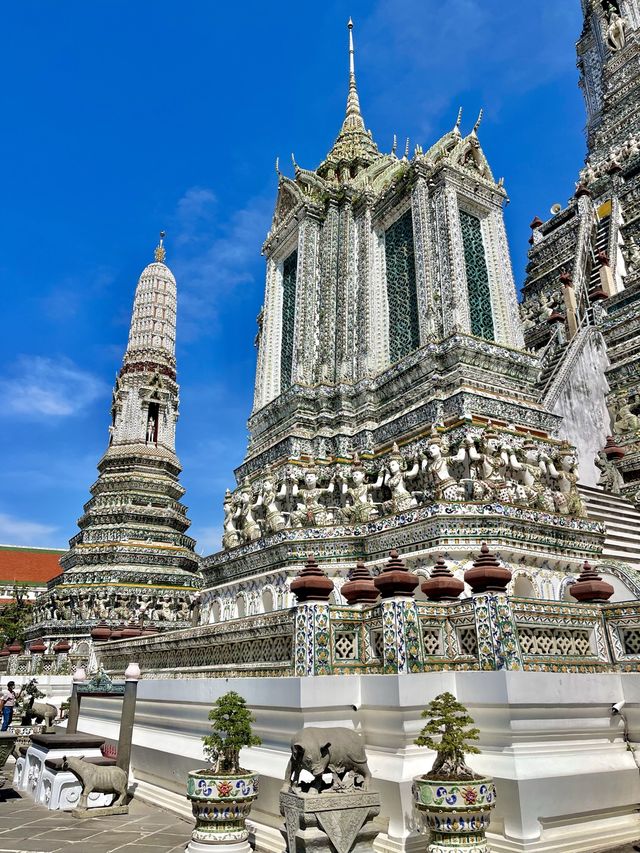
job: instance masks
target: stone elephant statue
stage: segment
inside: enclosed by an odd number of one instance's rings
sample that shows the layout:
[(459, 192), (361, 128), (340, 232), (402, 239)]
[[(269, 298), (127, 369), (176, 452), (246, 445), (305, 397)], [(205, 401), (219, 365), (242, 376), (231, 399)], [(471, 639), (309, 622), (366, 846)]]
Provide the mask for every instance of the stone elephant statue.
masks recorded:
[(300, 775), (303, 769), (307, 771), (315, 778), (310, 785), (319, 791), (328, 788), (322, 777), (331, 772), (332, 780), (329, 790), (337, 791), (355, 787), (364, 790), (368, 789), (371, 777), (363, 739), (356, 731), (342, 727), (326, 728), (308, 727), (298, 731), (291, 739), (291, 757), (287, 768), (285, 782), (291, 789), (300, 790)]

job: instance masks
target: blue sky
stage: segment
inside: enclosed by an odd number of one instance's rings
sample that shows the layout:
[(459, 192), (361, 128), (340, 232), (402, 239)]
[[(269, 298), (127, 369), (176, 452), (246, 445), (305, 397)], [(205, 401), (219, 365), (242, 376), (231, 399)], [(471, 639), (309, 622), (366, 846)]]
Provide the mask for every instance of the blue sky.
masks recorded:
[(330, 147), (342, 121), (347, 87), (347, 17), (354, 16), (358, 86), (365, 120), (381, 149), (390, 150), (394, 133), (426, 148), (453, 125), (459, 105), (464, 107), (463, 129), (470, 129), (481, 105), (486, 111), (479, 137), (497, 178), (503, 175), (511, 200), (505, 214), (517, 281), (523, 280), (530, 220), (571, 195), (584, 155), (584, 111), (578, 87), (574, 45), (581, 27), (580, 0), (378, 0), (222, 4), (201, 0), (91, 0), (24, 0), (3, 7), (3, 131), (0, 142), (3, 202), (0, 211), (0, 275), (4, 319), (0, 363), (0, 543), (63, 546), (74, 532), (107, 441), (111, 387), (125, 348), (134, 289), (142, 268), (151, 260), (159, 229), (167, 229), (167, 260), (179, 282), (178, 366), (182, 400), (177, 442), (193, 533), (206, 554), (218, 547), (223, 493), (244, 455), (255, 368), (255, 319), (262, 303), (264, 263), (259, 251), (270, 223), (276, 193), (275, 157), (289, 173), (291, 151), (304, 167), (317, 167)]

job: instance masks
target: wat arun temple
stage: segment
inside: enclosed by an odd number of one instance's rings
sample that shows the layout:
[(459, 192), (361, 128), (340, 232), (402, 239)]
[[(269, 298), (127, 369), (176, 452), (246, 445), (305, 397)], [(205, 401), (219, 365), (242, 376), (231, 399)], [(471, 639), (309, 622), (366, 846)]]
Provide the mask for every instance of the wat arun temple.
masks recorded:
[[(346, 725), (362, 732), (388, 824), (375, 843), (377, 853), (412, 853), (425, 849), (411, 811), (411, 779), (424, 769), (421, 750), (413, 744), (424, 705), (446, 689), (468, 706), (482, 734), (474, 769), (494, 776), (500, 796), (488, 840), (495, 853), (586, 853), (640, 838), (640, 775), (632, 743), (640, 741), (640, 17), (640, 0), (582, 0), (584, 23), (577, 45), (580, 84), (586, 104), (587, 155), (571, 199), (531, 223), (529, 259), (519, 302), (503, 215), (507, 192), (483, 153), (481, 115), (473, 125), (461, 116), (441, 139), (410, 152), (382, 152), (365, 122), (356, 84), (351, 21), (346, 115), (324, 162), (279, 175), (273, 221), (262, 248), (266, 261), (265, 297), (258, 319), (256, 380), (246, 456), (235, 472), (236, 487), (220, 497), (225, 527), (220, 551), (200, 559), (188, 529), (175, 442), (179, 400), (175, 354), (177, 287), (161, 242), (137, 285), (128, 345), (113, 393), (109, 442), (59, 575), (37, 602), (25, 652), (4, 654), (8, 671), (54, 672), (68, 658), (119, 676), (133, 660), (143, 669), (132, 761), (137, 797), (183, 812), (185, 775), (200, 754), (200, 738), (210, 703), (228, 688), (240, 692), (252, 707), (263, 744), (249, 753), (262, 787), (250, 824), (256, 853), (282, 853), (278, 803), (291, 731), (306, 725)], [(107, 704), (97, 698), (83, 705), (82, 731), (108, 734), (113, 724)]]

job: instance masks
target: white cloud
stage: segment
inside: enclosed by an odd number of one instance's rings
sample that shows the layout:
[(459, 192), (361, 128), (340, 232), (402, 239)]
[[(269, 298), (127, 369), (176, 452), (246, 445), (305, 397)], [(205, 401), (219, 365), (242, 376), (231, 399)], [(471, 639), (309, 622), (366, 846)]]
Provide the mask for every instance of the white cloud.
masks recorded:
[(51, 542), (53, 536), (57, 530), (55, 526), (19, 519), (4, 513), (0, 513), (0, 542), (9, 545), (16, 545), (52, 547)]
[(202, 239), (204, 229), (211, 221), (215, 212), (216, 196), (210, 188), (196, 186), (188, 189), (179, 201), (177, 206), (176, 219), (178, 228), (175, 243), (178, 246), (197, 242)]
[(95, 400), (107, 392), (107, 386), (103, 381), (94, 375), (77, 367), (72, 361), (66, 358), (55, 359), (39, 356), (23, 356), (16, 362), (7, 378), (0, 379), (0, 394), (3, 400), (3, 405), (0, 411), (4, 416), (33, 419), (50, 418), (62, 418), (74, 415), (86, 408)]
[(115, 273), (111, 268), (99, 266), (95, 269), (89, 270), (75, 276), (69, 276), (55, 283), (50, 292), (42, 297), (40, 301), (46, 314), (54, 320), (67, 322), (72, 318), (77, 318), (89, 309), (99, 298), (105, 294), (115, 281)]
[[(475, 110), (483, 105), (494, 118), (505, 99), (516, 98), (545, 84), (567, 70), (575, 69), (574, 44), (581, 26), (579, 3), (564, 2), (528, 3), (506, 3), (502, 0), (451, 0), (446, 4), (416, 0), (399, 0), (393, 3), (378, 0), (370, 17), (363, 22), (360, 49), (363, 55), (360, 64), (366, 67), (368, 75), (384, 74), (384, 86), (377, 82), (374, 87), (379, 109), (400, 115), (399, 106), (409, 98), (418, 107), (420, 141), (426, 143), (446, 110), (450, 110), (452, 126), (460, 103), (473, 94), (478, 100)], [(476, 120), (476, 113), (465, 117), (465, 128)], [(527, 26), (522, 25), (523, 13), (527, 18)]]
[(188, 531), (189, 535), (197, 540), (196, 550), (198, 554), (205, 556), (218, 551), (222, 548), (221, 543), (223, 532), (222, 526), (207, 526)]
[(206, 322), (215, 319), (217, 304), (240, 286), (254, 283), (263, 269), (260, 248), (269, 228), (274, 202), (272, 193), (253, 197), (242, 207), (226, 219), (216, 219), (216, 197), (208, 188), (195, 187), (186, 191), (177, 206), (176, 217), (177, 233), (176, 238), (177, 254), (170, 262), (178, 282), (180, 338), (193, 338), (208, 331), (210, 327)]

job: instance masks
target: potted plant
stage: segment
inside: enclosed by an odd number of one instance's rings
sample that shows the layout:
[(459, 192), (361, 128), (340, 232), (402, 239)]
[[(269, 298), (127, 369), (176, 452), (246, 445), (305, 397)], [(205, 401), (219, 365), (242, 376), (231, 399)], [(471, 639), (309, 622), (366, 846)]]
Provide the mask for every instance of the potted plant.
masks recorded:
[(495, 806), (496, 794), (493, 779), (475, 774), (466, 764), (464, 755), (481, 752), (472, 742), (478, 740), (479, 732), (465, 707), (448, 691), (436, 697), (421, 714), (428, 721), (415, 741), (415, 745), (428, 747), (437, 753), (430, 772), (414, 780), (414, 796), (417, 809), (424, 814), (431, 836), (428, 853), (460, 851), (464, 853), (486, 853), (487, 849), (485, 833), (490, 821), (490, 811)]
[(261, 744), (261, 740), (253, 733), (251, 724), (255, 721), (243, 698), (233, 690), (219, 698), (207, 716), (211, 722), (211, 733), (203, 737), (204, 754), (211, 764), (210, 768), (188, 772), (187, 795), (191, 802), (196, 823), (188, 849), (191, 853), (201, 853), (218, 848), (225, 853), (251, 853), (246, 825), (246, 818), (253, 802), (258, 797), (258, 775), (240, 767), (239, 756), (241, 748)]

